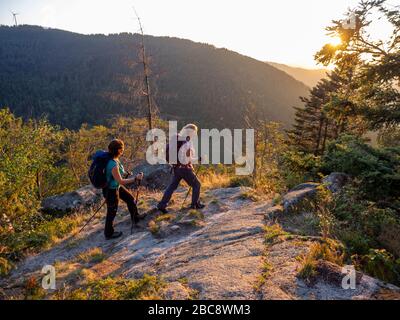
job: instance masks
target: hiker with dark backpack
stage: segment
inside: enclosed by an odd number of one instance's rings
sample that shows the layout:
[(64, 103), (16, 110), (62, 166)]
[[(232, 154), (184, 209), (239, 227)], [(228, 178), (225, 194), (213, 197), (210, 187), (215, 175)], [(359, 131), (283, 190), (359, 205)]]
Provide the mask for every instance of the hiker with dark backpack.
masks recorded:
[[(191, 135), (197, 134), (198, 129), (196, 125), (192, 124), (187, 124), (181, 131), (177, 138), (177, 149), (172, 151), (177, 153), (177, 164), (172, 164), (173, 176), (171, 182), (165, 191), (162, 199), (157, 206), (158, 210), (165, 214), (168, 213), (167, 206), (174, 192), (178, 187), (181, 180), (183, 179), (192, 189), (192, 196), (191, 209), (201, 209), (206, 207), (199, 201), (201, 184), (196, 175), (193, 168), (192, 161), (197, 160), (195, 157), (195, 151), (191, 142)], [(169, 143), (166, 150), (167, 162), (169, 162), (169, 154), (171, 145)], [(185, 161), (180, 161), (181, 156), (186, 157)]]
[(134, 183), (143, 179), (143, 173), (140, 173), (133, 178), (123, 178), (126, 174), (124, 168), (119, 159), (124, 151), (124, 144), (122, 140), (118, 139), (113, 139), (108, 146), (108, 152), (99, 151), (94, 155), (92, 164), (89, 171), (89, 177), (94, 187), (103, 189), (103, 196), (105, 197), (107, 206), (107, 211), (104, 234), (107, 240), (114, 239), (122, 236), (122, 232), (114, 231), (113, 223), (118, 209), (119, 199), (123, 200), (127, 205), (129, 211), (133, 222), (135, 225), (140, 219), (134, 197), (127, 189), (124, 185), (129, 185)]

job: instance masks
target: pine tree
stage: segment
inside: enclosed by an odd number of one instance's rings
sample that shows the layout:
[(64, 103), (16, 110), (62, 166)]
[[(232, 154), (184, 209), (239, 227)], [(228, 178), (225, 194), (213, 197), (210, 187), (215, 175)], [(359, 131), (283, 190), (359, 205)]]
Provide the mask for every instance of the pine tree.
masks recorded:
[(295, 123), (292, 130), (288, 131), (289, 143), (294, 146), (297, 150), (307, 153), (312, 153), (317, 156), (324, 153), (327, 141), (338, 138), (344, 132), (360, 135), (365, 132), (365, 126), (357, 115), (357, 105), (353, 100), (353, 93), (359, 84), (355, 79), (356, 71), (358, 67), (358, 57), (355, 55), (350, 55), (328, 75), (327, 79), (323, 79), (312, 89), (308, 98), (300, 97), (304, 104), (304, 108), (296, 108), (295, 119)]
[[(361, 0), (357, 7), (349, 10), (346, 14), (350, 20), (355, 18), (354, 28), (343, 28), (343, 21), (333, 21), (333, 25), (326, 28), (329, 34), (341, 38), (342, 42), (339, 46), (325, 45), (315, 56), (316, 60), (324, 65), (339, 64), (350, 55), (356, 54), (362, 58), (362, 67), (358, 72), (357, 77), (360, 85), (357, 91), (360, 106), (358, 112), (369, 125), (371, 130), (400, 125), (400, 93), (399, 89), (400, 79), (400, 9), (385, 0)], [(372, 26), (376, 23), (385, 24), (389, 33), (387, 37), (379, 39), (373, 37)]]
[(328, 117), (324, 107), (328, 102), (332, 83), (328, 79), (323, 79), (312, 89), (310, 91), (310, 95), (308, 98), (304, 97), (300, 97), (304, 104), (304, 108), (296, 108), (295, 119), (295, 123), (292, 130), (288, 131), (289, 143), (294, 146), (300, 151), (317, 155), (323, 152), (325, 144), (331, 132), (332, 122)]

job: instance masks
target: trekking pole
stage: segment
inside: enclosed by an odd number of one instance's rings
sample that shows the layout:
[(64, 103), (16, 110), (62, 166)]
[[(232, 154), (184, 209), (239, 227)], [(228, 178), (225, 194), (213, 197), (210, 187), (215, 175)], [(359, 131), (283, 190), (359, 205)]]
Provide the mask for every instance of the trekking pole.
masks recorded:
[(106, 200), (104, 200), (100, 207), (96, 210), (94, 214), (90, 217), (83, 227), (74, 235), (74, 237), (81, 233), (86, 226), (88, 225), (101, 209), (105, 204), (106, 202)]
[[(180, 210), (183, 210), (184, 206), (185, 203), (192, 189), (192, 187), (189, 187), (189, 189), (185, 197)], [(198, 179), (197, 174), (198, 174), (201, 167), (200, 164), (199, 166), (195, 172), (196, 179), (197, 177)]]
[(141, 184), (141, 178), (138, 182), (136, 195), (136, 199), (135, 202), (136, 200), (136, 205), (138, 204), (139, 192)]
[[(139, 193), (141, 182), (141, 178), (139, 181), (138, 179), (137, 186), (136, 197), (135, 201), (136, 207), (136, 212), (138, 216), (137, 205), (138, 205)], [(136, 224), (133, 219), (134, 219), (131, 215), (131, 234), (133, 234), (134, 225)]]

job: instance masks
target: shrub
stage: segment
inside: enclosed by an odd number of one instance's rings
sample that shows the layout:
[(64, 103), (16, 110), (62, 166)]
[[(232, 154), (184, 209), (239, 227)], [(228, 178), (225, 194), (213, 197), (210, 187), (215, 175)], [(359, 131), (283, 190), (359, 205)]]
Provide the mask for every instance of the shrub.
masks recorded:
[(383, 249), (370, 249), (369, 254), (361, 256), (355, 255), (352, 258), (353, 262), (356, 266), (372, 276), (380, 279), (384, 281), (396, 284), (400, 284), (400, 259), (395, 260), (392, 254)]
[(361, 138), (346, 135), (342, 135), (338, 140), (333, 142), (328, 145), (326, 154), (324, 155), (321, 169), (324, 173), (328, 173), (336, 171), (343, 172), (357, 178), (359, 188), (369, 200), (377, 200), (386, 199), (391, 197), (395, 198), (400, 196), (400, 148), (374, 148), (364, 142)]
[[(75, 216), (57, 219), (53, 216), (42, 216), (39, 211), (41, 200), (45, 197), (73, 190), (87, 182), (88, 157), (96, 150), (105, 148), (112, 136), (122, 138), (126, 142), (124, 155), (130, 159), (138, 160), (143, 153), (145, 146), (145, 133), (143, 129), (144, 119), (119, 117), (110, 121), (110, 128), (99, 126), (90, 127), (85, 125), (78, 131), (61, 130), (44, 119), (25, 121), (21, 118), (17, 118), (7, 109), (0, 109), (0, 241), (1, 245), (0, 257), (13, 261), (21, 258), (25, 253), (45, 248), (71, 232), (80, 222), (80, 218)], [(163, 126), (161, 121), (158, 125)]]
[(351, 186), (347, 186), (336, 198), (333, 213), (338, 221), (337, 235), (343, 239), (349, 247), (351, 253), (366, 254), (367, 246), (379, 246), (379, 238), (382, 238), (383, 229), (390, 224), (394, 228), (400, 228), (400, 222), (396, 210), (389, 208), (382, 208), (378, 207), (377, 203), (363, 199), (362, 195), (358, 191), (357, 187)]
[(321, 162), (321, 158), (312, 154), (297, 151), (293, 150), (289, 150), (283, 154), (284, 172), (286, 183), (289, 189), (305, 181), (314, 181), (319, 178), (318, 174), (320, 170)]
[(346, 251), (348, 255), (359, 254), (367, 254), (372, 245), (372, 240), (361, 233), (357, 231), (352, 231), (346, 230), (339, 233), (339, 238), (343, 241), (346, 247)]

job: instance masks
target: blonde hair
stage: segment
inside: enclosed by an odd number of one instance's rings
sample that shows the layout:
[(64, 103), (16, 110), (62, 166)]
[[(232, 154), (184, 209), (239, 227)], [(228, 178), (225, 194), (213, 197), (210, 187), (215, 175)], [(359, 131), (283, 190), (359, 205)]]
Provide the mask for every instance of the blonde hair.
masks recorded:
[(179, 136), (180, 135), (185, 135), (188, 133), (186, 132), (192, 130), (195, 131), (197, 134), (198, 130), (198, 127), (194, 124), (188, 124), (184, 126), (180, 132)]

